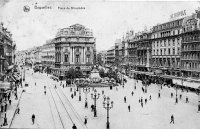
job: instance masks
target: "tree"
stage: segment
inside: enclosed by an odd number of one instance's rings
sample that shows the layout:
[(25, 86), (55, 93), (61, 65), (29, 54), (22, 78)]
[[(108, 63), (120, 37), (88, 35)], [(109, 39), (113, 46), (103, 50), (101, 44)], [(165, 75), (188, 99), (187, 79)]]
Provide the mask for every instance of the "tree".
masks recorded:
[(102, 78), (106, 77), (106, 73), (105, 73), (104, 69), (100, 69), (99, 72), (100, 77)]
[(75, 68), (77, 69), (71, 68), (65, 73), (65, 77), (70, 79), (81, 78), (83, 77), (83, 74), (81, 70), (77, 68)]
[(66, 75), (65, 73), (66, 78), (73, 79), (75, 78), (75, 69), (74, 68), (70, 68), (66, 73)]
[(98, 53), (97, 56), (97, 64), (101, 65), (101, 67), (103, 63), (102, 59), (102, 57), (101, 53)]

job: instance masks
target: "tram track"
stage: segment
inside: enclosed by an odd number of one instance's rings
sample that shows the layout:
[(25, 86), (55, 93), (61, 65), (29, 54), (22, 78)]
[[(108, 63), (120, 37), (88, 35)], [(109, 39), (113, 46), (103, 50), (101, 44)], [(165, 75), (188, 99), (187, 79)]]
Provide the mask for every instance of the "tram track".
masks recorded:
[(73, 113), (75, 117), (84, 129), (89, 129), (84, 123), (83, 119), (81, 119), (80, 115), (78, 113), (75, 109), (74, 107), (69, 100), (62, 90), (60, 88), (59, 86), (59, 88), (60, 94), (61, 92), (64, 97), (66, 101), (68, 106), (69, 106), (70, 109)]
[[(54, 97), (50, 88), (48, 86), (51, 96), (53, 100), (53, 102), (56, 108), (56, 110), (59, 117), (59, 119), (63, 129), (65, 129), (64, 123), (61, 117), (61, 113), (59, 112), (58, 107), (55, 101)], [(53, 116), (52, 116), (53, 117)], [(54, 119), (54, 118), (53, 119)], [(55, 125), (54, 125), (55, 126)]]

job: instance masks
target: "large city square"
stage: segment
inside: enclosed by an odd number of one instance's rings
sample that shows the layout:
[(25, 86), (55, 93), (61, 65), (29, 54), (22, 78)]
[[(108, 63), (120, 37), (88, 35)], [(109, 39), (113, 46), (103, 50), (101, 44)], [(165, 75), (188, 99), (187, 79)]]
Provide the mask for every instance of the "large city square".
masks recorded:
[(150, 1), (130, 1), (124, 2), (118, 1), (97, 1), (93, 2), (87, 1), (82, 2), (78, 1), (74, 2), (70, 1), (52, 1), (22, 0), (19, 2), (16, 0), (2, 0), (0, 3), (0, 128), (17, 128), (74, 129), (200, 129), (200, 83), (200, 9), (199, 2), (195, 1), (174, 1), (166, 2), (160, 1), (156, 2)]

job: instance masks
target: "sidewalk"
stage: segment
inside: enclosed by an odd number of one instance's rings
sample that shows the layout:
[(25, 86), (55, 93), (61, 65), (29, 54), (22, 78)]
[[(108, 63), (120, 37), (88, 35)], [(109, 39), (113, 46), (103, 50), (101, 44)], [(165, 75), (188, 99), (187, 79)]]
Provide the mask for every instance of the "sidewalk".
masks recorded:
[(23, 89), (22, 88), (18, 88), (17, 92), (18, 98), (19, 99), (15, 100), (15, 97), (13, 93), (11, 95), (11, 101), (12, 99), (11, 105), (8, 104), (6, 113), (7, 119), (8, 126), (7, 124), (7, 126), (3, 126), (4, 119), (5, 113), (6, 112), (1, 113), (0, 116), (0, 128), (9, 128), (10, 125), (12, 120), (15, 113), (15, 111), (17, 107), (18, 103), (20, 99), (21, 93), (22, 95), (22, 91)]

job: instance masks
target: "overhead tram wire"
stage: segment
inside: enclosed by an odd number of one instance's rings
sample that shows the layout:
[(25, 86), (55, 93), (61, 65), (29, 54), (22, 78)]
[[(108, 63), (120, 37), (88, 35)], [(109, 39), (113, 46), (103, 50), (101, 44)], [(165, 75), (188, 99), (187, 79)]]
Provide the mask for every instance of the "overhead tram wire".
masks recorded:
[(53, 100), (56, 108), (56, 110), (59, 116), (60, 121), (62, 125), (63, 129), (65, 129), (64, 124), (61, 118), (61, 116), (59, 112), (55, 101), (52, 93), (50, 88), (49, 87), (49, 86), (47, 87), (49, 88), (51, 95)]
[(55, 129), (56, 129), (55, 119), (54, 118), (51, 105), (50, 102), (48, 94), (47, 96), (50, 108), (51, 114), (52, 116)]
[(81, 125), (87, 129), (89, 129), (85, 124), (84, 126), (84, 121), (82, 120), (80, 116), (74, 108), (73, 106), (67, 97), (61, 89), (59, 88), (61, 92), (66, 99), (67, 101), (69, 106), (74, 113), (75, 116), (81, 124)]

